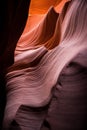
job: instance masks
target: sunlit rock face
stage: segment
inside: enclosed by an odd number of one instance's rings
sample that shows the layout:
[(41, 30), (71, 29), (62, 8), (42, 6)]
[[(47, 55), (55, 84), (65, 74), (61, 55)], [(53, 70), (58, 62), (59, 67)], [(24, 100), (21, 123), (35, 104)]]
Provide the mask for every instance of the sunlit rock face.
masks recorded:
[(61, 2), (63, 0), (31, 0), (30, 10), (30, 14), (41, 14), (46, 13), (46, 12), (51, 5), (55, 6)]
[(37, 27), (37, 23), (38, 25), (39, 23), (43, 18), (44, 16), (47, 12), (51, 6), (53, 6), (56, 12), (59, 13), (60, 13), (64, 5), (67, 1), (71, 1), (69, 0), (31, 0), (31, 2), (29, 12), (29, 16), (28, 17), (26, 26), (24, 30), (23, 34), (28, 32), (32, 30), (36, 25)]
[[(29, 46), (40, 45), (44, 44), (45, 42), (53, 36), (51, 35), (55, 35), (54, 32), (56, 31), (55, 28), (60, 25), (58, 25), (57, 20), (59, 14), (62, 10), (62, 9), (67, 1), (71, 1), (69, 0), (59, 0), (49, 1), (49, 3), (48, 5), (48, 1), (40, 1), (40, 4), (39, 1), (40, 0), (36, 1), (31, 0), (31, 4), (29, 14), (25, 28), (23, 33), (18, 42), (16, 49), (15, 54), (19, 53), (27, 49)], [(50, 40), (50, 46), (52, 42)], [(56, 40), (51, 39), (54, 41)], [(41, 3), (41, 7), (40, 5)], [(56, 24), (57, 22), (57, 26)], [(59, 33), (58, 35), (60, 35)], [(56, 39), (55, 37), (54, 39)], [(58, 39), (58, 36), (57, 37)], [(48, 39), (47, 38), (48, 36)]]

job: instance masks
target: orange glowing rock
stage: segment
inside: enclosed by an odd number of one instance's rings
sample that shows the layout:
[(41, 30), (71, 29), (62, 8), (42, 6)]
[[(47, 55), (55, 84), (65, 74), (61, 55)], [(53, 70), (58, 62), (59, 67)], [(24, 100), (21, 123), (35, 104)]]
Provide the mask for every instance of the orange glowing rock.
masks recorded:
[(59, 4), (62, 0), (31, 0), (30, 10), (30, 14), (41, 14), (46, 13), (46, 12), (51, 5), (55, 6)]
[(28, 31), (33, 29), (42, 19), (45, 13), (46, 14), (48, 10), (51, 6), (54, 6), (56, 12), (60, 13), (64, 5), (67, 1), (71, 1), (69, 0), (31, 0), (30, 8), (29, 13), (30, 18), (29, 16), (27, 22), (24, 32), (24, 33), (28, 32)]

